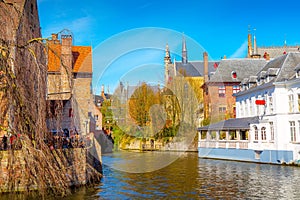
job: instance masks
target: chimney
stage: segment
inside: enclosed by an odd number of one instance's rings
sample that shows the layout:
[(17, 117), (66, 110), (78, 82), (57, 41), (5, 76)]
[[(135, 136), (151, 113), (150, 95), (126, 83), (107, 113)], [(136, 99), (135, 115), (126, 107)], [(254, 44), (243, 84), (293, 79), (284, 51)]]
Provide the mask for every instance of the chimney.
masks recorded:
[(270, 60), (270, 56), (266, 51), (263, 56), (263, 58), (267, 59), (265, 60)]
[(102, 85), (101, 90), (101, 95), (104, 100), (106, 100), (105, 94), (104, 91), (104, 85)]
[(51, 39), (52, 40), (48, 41), (54, 44), (59, 44), (60, 41), (58, 39), (58, 34), (52, 33), (51, 35)]
[(204, 81), (207, 82), (208, 80), (208, 56), (207, 52), (204, 52), (203, 54), (204, 68)]
[(72, 36), (70, 35), (61, 35), (61, 51), (62, 61), (63, 65), (69, 68), (70, 69), (72, 69), (72, 40)]

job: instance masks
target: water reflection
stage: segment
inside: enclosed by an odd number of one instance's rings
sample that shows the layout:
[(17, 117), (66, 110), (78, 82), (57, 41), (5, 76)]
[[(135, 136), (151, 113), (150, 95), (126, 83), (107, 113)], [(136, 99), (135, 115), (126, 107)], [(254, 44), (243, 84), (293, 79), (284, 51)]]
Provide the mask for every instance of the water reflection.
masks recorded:
[[(128, 173), (115, 170), (104, 166), (104, 177), (99, 187), (101, 191), (99, 193), (100, 199), (139, 199), (143, 198), (152, 199), (200, 199), (209, 199), (214, 198), (231, 199), (260, 198), (276, 199), (281, 198), (288, 199), (300, 197), (300, 192), (298, 189), (297, 180), (300, 175), (300, 168), (283, 166), (247, 163), (227, 161), (198, 159), (196, 153), (186, 153), (170, 165), (159, 170), (147, 173)], [(114, 158), (122, 158), (122, 153), (113, 155)], [(111, 160), (111, 155), (103, 158), (105, 164), (105, 160)]]
[[(159, 170), (146, 173), (131, 173), (120, 171), (110, 167), (112, 165), (125, 164), (132, 161), (123, 158), (128, 158), (128, 153), (116, 153), (103, 156), (103, 163), (109, 163), (109, 166), (103, 166), (103, 170), (104, 176), (99, 186), (77, 189), (74, 194), (66, 198), (50, 197), (44, 197), (44, 199), (62, 200), (73, 200), (114, 199), (210, 199), (300, 199), (300, 192), (298, 184), (298, 180), (300, 177), (300, 167), (294, 167), (275, 165), (258, 164), (218, 160), (198, 159), (197, 153), (184, 153), (176, 160), (171, 164), (166, 167)], [(15, 195), (1, 195), (0, 200), (5, 199), (23, 199), (25, 198), (19, 198)], [(153, 157), (149, 160), (155, 160), (157, 153), (149, 152), (148, 157)], [(24, 199), (40, 199), (41, 198), (31, 198)], [(174, 156), (179, 156), (175, 152)]]

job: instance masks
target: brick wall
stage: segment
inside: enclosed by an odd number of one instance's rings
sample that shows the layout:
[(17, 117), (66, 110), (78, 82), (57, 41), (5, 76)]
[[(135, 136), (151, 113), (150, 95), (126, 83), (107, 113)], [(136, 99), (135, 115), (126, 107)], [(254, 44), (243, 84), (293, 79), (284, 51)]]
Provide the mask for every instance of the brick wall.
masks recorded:
[[(211, 118), (211, 122), (215, 122), (226, 119), (229, 117), (234, 117), (235, 97), (231, 95), (233, 95), (232, 84), (228, 84), (224, 83), (225, 84), (219, 84), (225, 86), (225, 96), (223, 97), (219, 97), (219, 85), (209, 85), (208, 88), (208, 92), (207, 94), (203, 93), (205, 94), (204, 100), (205, 98), (205, 110), (206, 116), (204, 117), (209, 117)], [(225, 107), (227, 111), (223, 112), (220, 112), (220, 107)]]

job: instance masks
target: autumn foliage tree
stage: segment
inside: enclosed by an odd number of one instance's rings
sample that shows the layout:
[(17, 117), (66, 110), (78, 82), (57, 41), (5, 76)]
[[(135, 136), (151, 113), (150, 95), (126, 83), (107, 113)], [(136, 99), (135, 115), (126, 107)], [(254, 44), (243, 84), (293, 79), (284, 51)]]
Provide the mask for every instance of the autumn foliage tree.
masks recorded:
[(129, 112), (130, 116), (135, 122), (138, 126), (143, 127), (149, 125), (151, 120), (150, 119), (150, 110), (151, 106), (158, 102), (156, 98), (155, 100), (155, 96), (154, 92), (151, 87), (146, 84), (147, 83), (142, 83), (141, 86), (136, 89), (132, 95), (129, 100)]

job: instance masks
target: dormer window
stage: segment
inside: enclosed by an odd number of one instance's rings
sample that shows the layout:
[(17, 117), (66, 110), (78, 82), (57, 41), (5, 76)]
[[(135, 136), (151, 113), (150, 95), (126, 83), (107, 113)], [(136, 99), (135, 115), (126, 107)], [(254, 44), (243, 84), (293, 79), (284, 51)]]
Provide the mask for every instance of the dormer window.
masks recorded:
[(296, 78), (300, 78), (300, 70), (297, 70), (296, 73)]
[(234, 71), (232, 71), (231, 74), (232, 78), (235, 79), (237, 78), (237, 73)]

